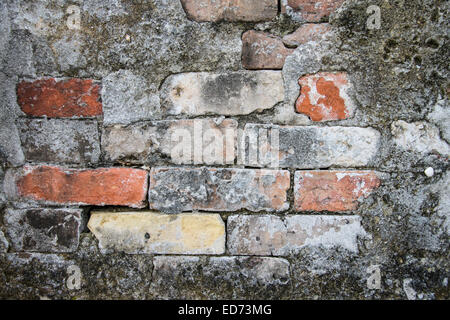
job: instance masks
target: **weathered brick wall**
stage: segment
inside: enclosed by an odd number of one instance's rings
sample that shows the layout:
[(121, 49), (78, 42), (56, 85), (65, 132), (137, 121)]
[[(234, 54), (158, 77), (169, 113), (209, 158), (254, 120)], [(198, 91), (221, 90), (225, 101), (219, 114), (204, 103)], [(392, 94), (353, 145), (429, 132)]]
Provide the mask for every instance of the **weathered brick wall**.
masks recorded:
[[(0, 5), (0, 84), (0, 298), (193, 299), (231, 298), (252, 299), (378, 299), (448, 299), (449, 245), (449, 137), (448, 1), (352, 0), (101, 0), (5, 0)], [(381, 11), (380, 28), (368, 28), (369, 6), (376, 5)]]

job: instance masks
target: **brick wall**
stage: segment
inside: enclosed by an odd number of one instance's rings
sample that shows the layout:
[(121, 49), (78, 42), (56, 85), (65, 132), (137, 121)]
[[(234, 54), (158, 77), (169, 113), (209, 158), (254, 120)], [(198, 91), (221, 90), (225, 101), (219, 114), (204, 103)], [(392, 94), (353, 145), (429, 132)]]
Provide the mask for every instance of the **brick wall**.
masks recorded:
[[(8, 49), (2, 67), (2, 112), (0, 138), (2, 191), (0, 197), (3, 220), (0, 224), (1, 259), (4, 275), (0, 297), (57, 298), (257, 298), (448, 298), (446, 279), (447, 262), (435, 258), (448, 248), (448, 121), (448, 92), (419, 109), (407, 99), (410, 90), (418, 90), (414, 98), (422, 102), (438, 93), (419, 92), (422, 87), (439, 88), (439, 82), (401, 91), (398, 100), (393, 96), (376, 99), (377, 95), (389, 95), (392, 83), (376, 82), (383, 74), (371, 64), (380, 65), (356, 46), (352, 38), (378, 37), (374, 35), (348, 35), (349, 20), (365, 18), (349, 17), (365, 5), (347, 4), (340, 0), (314, 1), (176, 0), (171, 5), (159, 0), (114, 6), (111, 1), (81, 1), (81, 30), (66, 29), (67, 5), (55, 9), (42, 0), (25, 12), (27, 3), (1, 5), (4, 14), (9, 17)], [(391, 82), (406, 84), (414, 80), (400, 79), (401, 69)], [(422, 55), (433, 55), (438, 48), (429, 48)], [(70, 269), (79, 270), (79, 284)], [(108, 33), (113, 40), (102, 38), (100, 31)], [(386, 55), (384, 64), (396, 64)], [(136, 24), (141, 17), (151, 22)], [(26, 275), (34, 269), (36, 277)]]

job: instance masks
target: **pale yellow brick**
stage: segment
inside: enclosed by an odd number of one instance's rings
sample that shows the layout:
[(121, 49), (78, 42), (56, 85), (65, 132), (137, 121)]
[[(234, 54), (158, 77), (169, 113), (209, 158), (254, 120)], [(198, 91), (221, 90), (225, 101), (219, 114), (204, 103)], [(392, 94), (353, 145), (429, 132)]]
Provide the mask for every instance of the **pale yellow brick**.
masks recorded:
[(219, 214), (163, 214), (152, 212), (110, 212), (98, 211), (92, 213), (88, 225), (91, 231), (99, 241), (100, 248), (104, 251), (112, 250), (135, 254), (143, 253), (154, 254), (222, 254), (225, 250), (225, 225)]

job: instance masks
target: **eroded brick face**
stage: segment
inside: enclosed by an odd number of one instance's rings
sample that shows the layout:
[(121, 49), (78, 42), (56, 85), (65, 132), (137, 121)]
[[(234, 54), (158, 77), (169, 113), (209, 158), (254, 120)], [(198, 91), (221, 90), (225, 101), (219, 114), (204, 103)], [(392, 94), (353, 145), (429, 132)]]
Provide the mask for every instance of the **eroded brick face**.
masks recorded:
[(242, 63), (244, 68), (252, 70), (263, 69), (282, 69), (285, 61), (286, 57), (292, 53), (294, 49), (289, 49), (285, 47), (281, 39), (270, 35), (266, 33), (251, 30), (244, 33), (242, 40), (243, 44), (242, 53)]
[(284, 86), (281, 71), (263, 70), (261, 71), (213, 72), (191, 72), (172, 75), (165, 80), (161, 89), (161, 103), (164, 107), (168, 115), (181, 115), (189, 117), (201, 115), (209, 115), (214, 114), (226, 116), (239, 115), (246, 115), (254, 112), (272, 108), (284, 99)]
[(313, 23), (309, 23), (301, 26), (294, 32), (283, 37), (283, 43), (287, 46), (291, 47), (295, 47), (299, 45), (304, 44), (310, 41), (318, 41), (322, 36), (326, 34), (331, 30), (331, 26), (327, 23), (319, 23), (321, 24)]
[(139, 208), (143, 207), (146, 198), (147, 186), (147, 171), (129, 168), (104, 168), (92, 170), (84, 170), (66, 169), (50, 166), (28, 166), (24, 168), (24, 173), (16, 178), (16, 182), (18, 195), (24, 198), (41, 202), (60, 204), (73, 204), (96, 205), (100, 206), (109, 205), (127, 206)]
[(324, 211), (339, 212), (355, 210), (358, 206), (358, 200), (368, 197), (374, 190), (380, 186), (380, 180), (375, 172), (367, 171), (297, 171), (295, 175), (294, 184), (294, 192), (295, 200), (294, 207), (296, 211)]
[[(225, 119), (216, 118), (212, 119), (202, 119), (170, 120), (150, 122), (142, 122), (127, 126), (116, 125), (103, 128), (102, 143), (105, 160), (140, 164), (143, 163), (150, 163), (161, 154), (175, 164), (196, 164), (221, 165), (233, 163), (236, 157), (235, 147), (238, 122), (232, 119)], [(217, 145), (217, 152), (203, 152), (204, 146), (209, 146), (211, 135), (215, 138), (225, 140)], [(194, 150), (200, 150), (200, 156), (194, 156)]]
[(342, 120), (351, 117), (355, 108), (354, 104), (349, 95), (350, 84), (346, 73), (327, 73), (323, 72), (312, 75), (307, 75), (299, 79), (299, 83), (301, 87), (300, 95), (296, 103), (296, 111), (308, 115), (314, 121), (319, 121)]
[(17, 90), (18, 102), (23, 112), (31, 116), (43, 116), (60, 118), (83, 117), (94, 117), (102, 114), (102, 105), (100, 97), (100, 85), (89, 79), (79, 79), (59, 80), (51, 78), (38, 80), (31, 82), (23, 81), (19, 83)]
[(276, 16), (278, 11), (278, 0), (180, 0), (189, 19), (199, 22), (204, 22), (211, 21), (215, 22), (222, 21), (238, 21), (253, 22), (270, 20)]
[(327, 17), (338, 8), (342, 5), (345, 0), (288, 0), (288, 6), (299, 13), (304, 20), (311, 22), (317, 22)]
[(234, 211), (242, 209), (253, 211), (282, 211), (288, 209), (287, 194), (290, 184), (289, 172), (284, 170), (223, 169), (219, 168), (152, 168), (150, 175), (149, 204), (151, 209), (169, 213), (176, 213), (194, 210), (217, 211)]
[[(268, 154), (274, 150), (278, 150), (278, 166), (284, 168), (310, 169), (323, 168), (327, 168), (336, 166), (343, 167), (359, 167), (366, 166), (377, 159), (381, 133), (371, 128), (332, 126), (279, 126), (248, 123), (245, 127), (245, 135), (251, 137), (257, 136), (262, 129), (278, 130), (279, 136), (279, 145), (275, 147), (270, 139), (265, 143), (258, 142), (253, 144), (259, 148), (261, 155), (266, 149)], [(260, 161), (253, 163), (249, 161), (250, 156), (242, 161), (248, 165), (261, 167), (270, 166), (269, 162)], [(247, 154), (254, 153), (244, 144), (241, 148), (245, 150)]]
[(27, 160), (33, 162), (56, 163), (65, 163), (78, 164), (97, 163), (101, 155), (97, 121), (90, 119), (74, 121), (70, 119), (48, 119), (40, 118), (38, 119), (21, 119), (17, 121), (23, 151)]
[(313, 247), (321, 246), (331, 248), (340, 246), (354, 252), (358, 252), (357, 241), (357, 236), (361, 236), (365, 235), (365, 231), (361, 226), (361, 218), (358, 216), (335, 216), (301, 215), (288, 215), (284, 218), (273, 215), (231, 215), (227, 221), (227, 236), (228, 249), (232, 254), (241, 255), (262, 255), (285, 256), (298, 252), (303, 248), (307, 246)]
[(239, 257), (235, 256), (221, 257), (167, 256), (155, 256), (154, 261), (154, 268), (151, 286), (155, 293), (155, 298), (162, 299), (204, 299), (211, 296), (217, 299), (256, 299), (261, 296), (261, 291), (269, 299), (286, 299), (291, 286), (289, 270), (291, 264), (285, 259), (269, 257)]
[(14, 251), (45, 252), (72, 252), (77, 249), (83, 221), (82, 209), (49, 209), (36, 208), (22, 210), (10, 209), (6, 210), (4, 218), (4, 223), (7, 227), (12, 246)]

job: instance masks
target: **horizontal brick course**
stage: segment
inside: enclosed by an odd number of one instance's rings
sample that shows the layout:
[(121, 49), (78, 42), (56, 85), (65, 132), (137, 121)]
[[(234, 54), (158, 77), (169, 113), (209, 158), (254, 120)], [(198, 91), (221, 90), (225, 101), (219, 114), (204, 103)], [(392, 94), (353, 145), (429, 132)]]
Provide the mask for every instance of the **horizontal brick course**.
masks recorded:
[(289, 171), (267, 170), (237, 169), (203, 168), (152, 168), (150, 175), (149, 202), (150, 208), (169, 213), (176, 213), (184, 211), (200, 210), (211, 211), (233, 211), (244, 209), (255, 211), (282, 211), (288, 209), (287, 192), (290, 186)]
[[(240, 149), (245, 151), (246, 158), (240, 157), (243, 164), (250, 165), (257, 167), (274, 166), (269, 163), (260, 159), (266, 157), (269, 152), (278, 157), (278, 166), (284, 168), (310, 169), (315, 168), (326, 168), (334, 166), (349, 167), (359, 167), (368, 165), (378, 155), (380, 136), (379, 132), (371, 128), (347, 127), (288, 126), (282, 126), (258, 124), (246, 124), (244, 136), (256, 137), (255, 142), (250, 145)], [(278, 131), (278, 146), (271, 139), (261, 140), (260, 130)], [(253, 161), (255, 149), (258, 155), (258, 161)]]
[(147, 172), (143, 170), (127, 168), (107, 168), (78, 170), (74, 169), (68, 169), (50, 166), (26, 166), (23, 172), (15, 174), (15, 180), (17, 196), (26, 199), (39, 202), (68, 205), (70, 204), (89, 205), (96, 205), (100, 206), (109, 205), (128, 206), (138, 208), (143, 207), (145, 202), (148, 182), (147, 179)]
[(262, 255), (285, 256), (294, 254), (304, 247), (311, 246), (331, 248), (336, 247), (342, 247), (353, 252), (358, 252), (357, 241), (357, 237), (365, 235), (365, 231), (361, 227), (361, 218), (358, 216), (327, 216), (289, 215), (283, 218), (272, 215), (234, 215), (227, 218), (227, 247), (231, 254), (240, 255)]
[(240, 21), (253, 22), (270, 20), (277, 16), (278, 8), (278, 0), (180, 0), (186, 13), (189, 18), (195, 21), (202, 22), (211, 21), (215, 22), (222, 21)]
[(254, 112), (272, 108), (284, 99), (284, 86), (281, 71), (274, 71), (264, 70), (262, 71), (245, 71), (214, 73), (204, 72), (183, 73), (169, 76), (164, 83), (161, 90), (161, 104), (164, 108), (166, 114), (192, 116), (216, 114), (217, 115), (245, 115)]
[(344, 120), (352, 116), (356, 107), (350, 96), (351, 85), (348, 78), (347, 74), (342, 72), (336, 73), (323, 72), (318, 74), (303, 76), (299, 81), (301, 88), (300, 95), (296, 103), (296, 111), (308, 115), (312, 121), (317, 121)]
[(256, 299), (262, 296), (268, 299), (284, 299), (289, 296), (291, 284), (290, 275), (290, 265), (288, 261), (280, 258), (264, 257), (208, 257), (174, 256), (156, 256), (154, 260), (154, 265), (151, 289), (155, 294), (155, 298), (163, 299)]
[(62, 80), (51, 78), (49, 79), (42, 79), (31, 82), (25, 81), (20, 82), (17, 89), (18, 102), (23, 112), (31, 116), (45, 116), (53, 118), (89, 117), (93, 117), (102, 115), (102, 104), (100, 100), (100, 85), (94, 81), (89, 79), (74, 79)]
[(111, 249), (133, 254), (143, 253), (152, 254), (221, 254), (225, 252), (225, 226), (220, 216), (216, 214), (190, 214), (170, 215), (151, 212), (92, 212), (88, 227), (98, 239), (101, 248), (106, 250)]
[(313, 23), (309, 23), (301, 26), (294, 32), (283, 37), (282, 42), (287, 46), (292, 47), (296, 47), (311, 41), (320, 41), (322, 37), (331, 31), (331, 26), (327, 23), (319, 23), (321, 24)]
[(374, 189), (380, 185), (380, 181), (375, 172), (367, 171), (296, 171), (294, 181), (294, 191), (295, 203), (294, 207), (296, 211), (330, 211), (334, 212), (349, 211), (357, 209), (358, 205), (358, 200), (368, 197)]
[(140, 164), (154, 162), (168, 157), (173, 164), (233, 164), (236, 157), (236, 139), (238, 123), (231, 119), (196, 119), (194, 120), (175, 120), (148, 122), (142, 122), (127, 126), (112, 126), (104, 128), (102, 136), (102, 145), (106, 161), (134, 163)]
[(10, 209), (6, 210), (4, 221), (8, 235), (11, 240), (11, 245), (14, 251), (45, 252), (73, 252), (78, 248), (79, 238), (83, 228), (83, 211), (80, 209), (47, 209), (36, 208), (32, 209), (21, 209), (23, 210)]
[(286, 57), (292, 53), (293, 49), (286, 48), (280, 38), (273, 36), (264, 32), (259, 32), (251, 30), (244, 33), (242, 39), (243, 44), (242, 51), (242, 64), (245, 69), (253, 70), (264, 69), (282, 69), (285, 61)]
[(310, 22), (317, 22), (327, 18), (332, 13), (343, 4), (345, 0), (291, 0), (287, 0), (287, 3), (290, 8), (295, 11), (298, 16), (300, 16), (302, 20)]
[(100, 157), (100, 140), (98, 132), (98, 126), (96, 120), (77, 120), (77, 121), (62, 119), (20, 119), (18, 122), (18, 127), (24, 153), (27, 161), (34, 162), (60, 163), (81, 164), (93, 164), (98, 162)]

